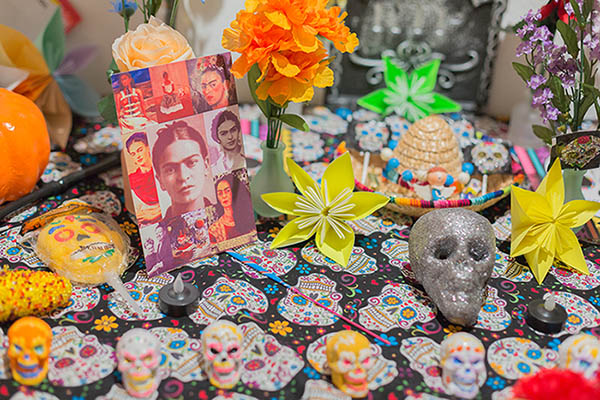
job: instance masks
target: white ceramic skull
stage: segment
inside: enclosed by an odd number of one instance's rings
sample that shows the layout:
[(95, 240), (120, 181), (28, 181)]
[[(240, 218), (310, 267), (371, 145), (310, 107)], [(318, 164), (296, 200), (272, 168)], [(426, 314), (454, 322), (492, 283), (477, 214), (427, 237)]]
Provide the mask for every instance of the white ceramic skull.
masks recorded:
[(470, 210), (453, 208), (454, 209), (438, 209), (430, 212), (418, 219), (411, 230), (409, 240), (409, 256), (412, 272), (444, 316), (452, 323), (467, 326), (475, 325), (480, 310), (485, 301), (487, 284), (493, 271), (496, 251), (495, 238), (492, 226), (484, 217)]
[(132, 397), (144, 398), (148, 397), (156, 391), (160, 383), (159, 366), (161, 358), (161, 349), (159, 340), (148, 331), (140, 328), (136, 328), (126, 332), (121, 338), (117, 344), (116, 351), (118, 362), (118, 369), (122, 374), (124, 387)]
[(473, 162), (480, 172), (488, 174), (500, 172), (505, 167), (509, 160), (508, 152), (505, 146), (497, 143), (484, 142), (476, 145), (471, 149), (471, 154)]
[(389, 137), (389, 129), (384, 122), (370, 121), (369, 122), (356, 124), (355, 129), (355, 138), (359, 143), (361, 150), (370, 151), (376, 152), (381, 150), (385, 145)]
[(440, 352), (440, 366), (442, 369), (442, 378), (443, 384), (447, 393), (465, 399), (471, 399), (476, 397), (479, 391), (479, 387), (484, 383), (486, 377), (485, 356), (485, 349), (482, 343), (477, 338), (470, 334), (463, 332), (458, 332), (448, 337), (442, 342)]
[(578, 334), (568, 338), (559, 346), (559, 367), (572, 370), (580, 373), (589, 379), (593, 379), (596, 373), (600, 371), (600, 340), (593, 335), (585, 334)]
[(235, 386), (240, 378), (240, 368), (242, 361), (242, 344), (243, 336), (241, 330), (232, 322), (224, 320), (219, 320), (209, 325), (202, 333), (202, 348), (203, 368), (209, 378), (211, 384), (219, 388), (225, 389), (229, 389)]

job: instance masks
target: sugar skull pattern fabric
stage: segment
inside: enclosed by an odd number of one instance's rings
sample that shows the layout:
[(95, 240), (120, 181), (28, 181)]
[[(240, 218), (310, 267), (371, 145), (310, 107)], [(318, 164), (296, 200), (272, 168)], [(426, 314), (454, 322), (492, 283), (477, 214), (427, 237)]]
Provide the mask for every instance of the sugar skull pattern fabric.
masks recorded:
[[(133, 328), (144, 328), (160, 340), (162, 382), (153, 398), (235, 399), (244, 400), (313, 397), (336, 400), (346, 399), (333, 385), (327, 371), (319, 368), (317, 347), (330, 335), (350, 327), (347, 323), (319, 310), (300, 305), (282, 308), (284, 301), (293, 303), (289, 290), (260, 275), (254, 275), (225, 253), (191, 262), (176, 271), (149, 279), (143, 257), (138, 227), (122, 202), (122, 177), (118, 167), (72, 187), (60, 194), (13, 213), (0, 224), (0, 268), (45, 269), (44, 264), (22, 243), (22, 221), (50, 210), (71, 199), (82, 197), (110, 212), (130, 238), (133, 250), (123, 282), (145, 312), (138, 319), (111, 286), (105, 284), (87, 288), (75, 286), (68, 306), (43, 317), (55, 333), (48, 377), (37, 387), (28, 388), (15, 384), (6, 359), (8, 322), (0, 324), (0, 399), (133, 399), (124, 390), (114, 354), (120, 337)], [(351, 320), (372, 330), (392, 345), (367, 337), (383, 363), (377, 389), (370, 389), (370, 397), (377, 400), (405, 399), (451, 399), (440, 385), (439, 348), (444, 338), (463, 329), (440, 316), (421, 286), (415, 282), (406, 246), (414, 219), (385, 208), (364, 219), (350, 223), (356, 234), (352, 258), (358, 267), (340, 268), (318, 253), (312, 240), (269, 253), (269, 246), (282, 225), (275, 221), (261, 221), (258, 226), (259, 238), (247, 255), (275, 272), (288, 284), (323, 301)], [(589, 334), (599, 337), (600, 315), (600, 248), (582, 245), (591, 275), (576, 274), (558, 266), (550, 271), (541, 291), (524, 260), (509, 258), (506, 239), (510, 238), (509, 198), (481, 212), (493, 224), (498, 247), (485, 302), (479, 312), (476, 326), (468, 331), (482, 341), (486, 350), (487, 377), (480, 389), (479, 399), (506, 399), (517, 378), (558, 364), (558, 347), (574, 334)], [(235, 388), (218, 391), (211, 387), (200, 362), (200, 338), (208, 323), (226, 318), (244, 330), (242, 373)], [(525, 320), (529, 303), (549, 291), (555, 294), (569, 315), (565, 329), (558, 335), (544, 335), (531, 329)], [(158, 310), (158, 290), (178, 276), (200, 288), (199, 306), (191, 317), (171, 318)], [(321, 135), (323, 156), (317, 157), (305, 145), (297, 151), (307, 160), (298, 162), (318, 180), (344, 136)], [(73, 163), (90, 166), (106, 157), (88, 147), (87, 154), (74, 152), (70, 144), (66, 152)], [(468, 130), (465, 140), (471, 146), (478, 142), (471, 124), (461, 116), (449, 118), (457, 136)], [(75, 122), (72, 138), (74, 143), (106, 127), (105, 123), (86, 125)], [(254, 137), (257, 151), (245, 153), (250, 158), (260, 157), (259, 139)], [(592, 173), (585, 176), (592, 181), (590, 189), (597, 191), (598, 181)], [(318, 276), (325, 285), (304, 285)], [(289, 140), (289, 154), (293, 156), (295, 144)], [(394, 138), (394, 129), (390, 128), (390, 140)]]

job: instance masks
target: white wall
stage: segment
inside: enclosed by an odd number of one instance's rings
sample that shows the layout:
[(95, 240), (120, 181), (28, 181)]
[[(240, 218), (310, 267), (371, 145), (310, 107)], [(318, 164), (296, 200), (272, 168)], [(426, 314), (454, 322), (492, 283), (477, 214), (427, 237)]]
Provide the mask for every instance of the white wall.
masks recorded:
[[(110, 89), (105, 78), (105, 71), (111, 59), (111, 45), (114, 39), (124, 32), (122, 17), (108, 11), (111, 7), (108, 0), (70, 0), (82, 17), (83, 22), (67, 35), (67, 50), (81, 44), (97, 44), (99, 52), (95, 61), (79, 74), (101, 93), (108, 93)], [(197, 55), (213, 54), (222, 51), (221, 36), (223, 30), (235, 16), (236, 12), (243, 7), (244, 0), (206, 0), (205, 5), (199, 0), (180, 0), (180, 8), (177, 22), (179, 30), (188, 37)], [(521, 93), (524, 86), (512, 69), (511, 63), (514, 59), (514, 49), (518, 43), (514, 35), (508, 34), (502, 43), (494, 77), (488, 110), (494, 115), (508, 116), (512, 105), (516, 102), (515, 96)], [(51, 14), (51, 0), (2, 0), (0, 11), (0, 23), (19, 29), (33, 39), (44, 24), (43, 20)], [(515, 24), (530, 8), (540, 7), (546, 0), (508, 0), (508, 6), (503, 25)], [(246, 82), (239, 82), (240, 100), (249, 99)], [(141, 15), (138, 11), (130, 26), (135, 27), (141, 20)], [(191, 15), (186, 14), (186, 1)]]

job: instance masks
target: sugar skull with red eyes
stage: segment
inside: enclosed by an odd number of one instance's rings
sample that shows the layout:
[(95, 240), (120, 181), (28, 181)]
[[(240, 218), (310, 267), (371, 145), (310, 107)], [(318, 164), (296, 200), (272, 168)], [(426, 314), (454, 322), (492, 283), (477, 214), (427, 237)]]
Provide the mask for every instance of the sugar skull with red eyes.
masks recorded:
[(78, 214), (74, 214), (55, 218), (40, 230), (38, 237), (37, 246), (37, 252), (42, 260), (51, 268), (59, 274), (75, 282), (97, 285), (106, 282), (105, 272), (111, 272), (120, 275), (127, 265), (126, 257), (128, 244), (127, 238), (121, 231), (117, 224), (101, 220), (101, 216)]
[(241, 330), (234, 323), (224, 320), (219, 320), (209, 325), (204, 331), (202, 335), (202, 349), (203, 367), (212, 385), (224, 389), (229, 389), (235, 386), (240, 378), (240, 368), (242, 361), (242, 344), (243, 336)]
[(330, 337), (327, 341), (326, 345), (327, 365), (331, 372), (333, 382), (338, 389), (355, 398), (361, 398), (367, 396), (369, 391), (368, 372), (374, 366), (376, 361), (373, 349), (367, 338), (361, 334), (354, 331), (346, 330), (338, 332)]
[(160, 383), (159, 367), (161, 358), (161, 348), (159, 339), (146, 330), (139, 328), (135, 328), (125, 333), (118, 342), (116, 349), (118, 364), (118, 370), (122, 373), (123, 383), (129, 395), (139, 398), (146, 398), (156, 391)]
[(7, 354), (10, 361), (10, 366), (13, 378), (17, 382), (24, 385), (36, 385), (42, 382), (47, 375), (52, 338), (52, 332), (50, 327), (47, 323), (40, 319), (35, 317), (23, 317), (12, 324), (8, 331), (8, 337), (9, 345)]

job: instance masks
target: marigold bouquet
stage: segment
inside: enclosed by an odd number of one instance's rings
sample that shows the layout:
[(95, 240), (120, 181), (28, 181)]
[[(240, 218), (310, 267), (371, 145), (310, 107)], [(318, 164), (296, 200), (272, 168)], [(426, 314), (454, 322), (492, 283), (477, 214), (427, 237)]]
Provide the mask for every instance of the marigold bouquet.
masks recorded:
[[(593, 105), (600, 116), (600, 106), (598, 100), (600, 91), (594, 87), (598, 61), (600, 57), (600, 0), (551, 0), (539, 10), (531, 10), (521, 23), (517, 25), (516, 33), (523, 40), (517, 49), (517, 56), (524, 56), (527, 64), (513, 63), (514, 68), (531, 90), (533, 96), (532, 103), (533, 107), (539, 110), (546, 126), (534, 125), (533, 130), (536, 135), (550, 145), (553, 136), (568, 130), (575, 131), (579, 129), (586, 113)], [(565, 44), (556, 44), (554, 40), (557, 31)]]
[(224, 48), (242, 54), (232, 65), (232, 72), (238, 79), (247, 74), (250, 90), (255, 101), (268, 120), (267, 147), (277, 148), (282, 122), (301, 130), (308, 130), (308, 126), (300, 116), (284, 113), (290, 102), (302, 102), (312, 100), (314, 93), (314, 87), (324, 88), (332, 85), (334, 80), (333, 71), (328, 67), (331, 60), (321, 38), (327, 38), (341, 52), (353, 52), (358, 44), (358, 38), (344, 23), (347, 13), (341, 11), (340, 7), (325, 8), (329, 0), (246, 0), (245, 9), (238, 12), (235, 20), (223, 31), (222, 44)]

